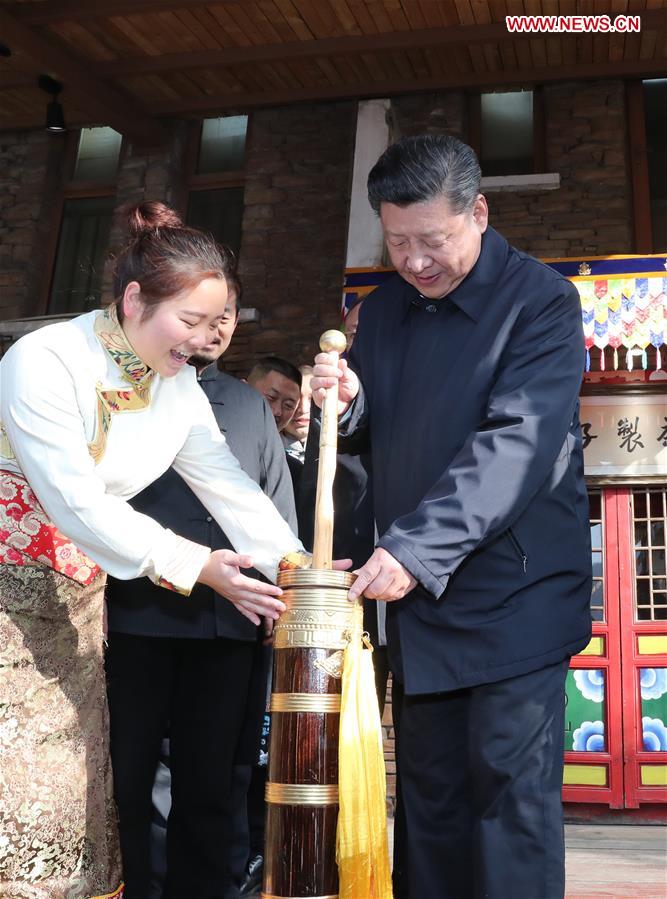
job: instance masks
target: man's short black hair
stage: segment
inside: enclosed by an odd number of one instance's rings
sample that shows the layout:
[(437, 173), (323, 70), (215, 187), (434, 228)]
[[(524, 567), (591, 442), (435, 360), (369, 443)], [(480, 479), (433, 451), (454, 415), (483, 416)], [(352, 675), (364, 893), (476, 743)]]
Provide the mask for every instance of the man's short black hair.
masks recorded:
[(248, 376), (247, 380), (251, 384), (264, 377), (271, 372), (274, 371), (282, 375), (295, 383), (301, 388), (302, 380), (301, 373), (298, 368), (288, 361), (280, 357), (274, 356), (266, 356), (254, 364)]
[(467, 145), (451, 135), (421, 135), (402, 139), (389, 147), (381, 156), (368, 176), (368, 199), (374, 211), (379, 214), (382, 202), (403, 206), (443, 197), (448, 203), (453, 214), (459, 214), (471, 208), (480, 190), (481, 171), (475, 152)]
[(243, 293), (243, 287), (237, 270), (234, 270), (226, 275), (226, 281), (229, 295), (234, 301), (237, 315), (240, 313)]

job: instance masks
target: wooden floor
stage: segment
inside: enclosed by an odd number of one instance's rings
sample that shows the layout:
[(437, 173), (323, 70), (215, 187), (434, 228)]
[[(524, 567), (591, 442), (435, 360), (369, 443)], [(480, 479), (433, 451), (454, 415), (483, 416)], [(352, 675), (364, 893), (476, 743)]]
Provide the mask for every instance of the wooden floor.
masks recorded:
[[(566, 899), (667, 899), (667, 826), (572, 824), (566, 826)], [(393, 836), (393, 820), (389, 819), (390, 843)], [(433, 899), (425, 896), (417, 899)]]
[(667, 826), (572, 824), (566, 826), (566, 899), (667, 899)]

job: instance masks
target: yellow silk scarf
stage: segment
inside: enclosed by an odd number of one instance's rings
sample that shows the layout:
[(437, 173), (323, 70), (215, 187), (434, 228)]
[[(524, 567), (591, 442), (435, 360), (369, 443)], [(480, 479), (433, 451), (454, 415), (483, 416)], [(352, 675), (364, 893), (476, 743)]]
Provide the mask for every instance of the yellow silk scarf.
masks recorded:
[(386, 823), (386, 786), (381, 725), (373, 671), (372, 648), (362, 630), (360, 608), (357, 625), (352, 629), (351, 638), (344, 652), (339, 742), (339, 813), (337, 831), (337, 855), (340, 899), (392, 899), (392, 889)]

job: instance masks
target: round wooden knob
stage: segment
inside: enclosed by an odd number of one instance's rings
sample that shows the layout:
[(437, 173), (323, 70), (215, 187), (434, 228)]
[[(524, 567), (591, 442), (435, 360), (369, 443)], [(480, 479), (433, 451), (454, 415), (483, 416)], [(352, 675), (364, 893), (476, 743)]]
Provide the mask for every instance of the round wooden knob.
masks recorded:
[(342, 353), (346, 348), (346, 344), (347, 344), (345, 335), (340, 331), (333, 329), (323, 333), (320, 338), (320, 349), (324, 352), (333, 352)]

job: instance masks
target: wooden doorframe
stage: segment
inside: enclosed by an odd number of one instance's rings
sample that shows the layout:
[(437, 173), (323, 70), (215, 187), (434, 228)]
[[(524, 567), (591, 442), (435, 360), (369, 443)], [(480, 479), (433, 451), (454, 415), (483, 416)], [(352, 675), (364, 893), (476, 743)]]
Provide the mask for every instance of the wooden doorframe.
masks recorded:
[[(568, 784), (563, 787), (563, 801), (571, 803), (588, 803), (603, 804), (615, 809), (624, 807), (621, 663), (621, 647), (618, 639), (620, 599), (618, 568), (619, 562), (617, 501), (615, 488), (602, 487), (601, 492), (602, 506), (604, 622), (593, 622), (591, 643), (583, 653), (572, 658), (570, 670), (597, 669), (604, 671), (605, 687), (605, 752), (583, 752), (567, 751), (564, 755), (565, 764), (606, 770), (605, 784), (596, 785)], [(589, 651), (595, 648), (601, 640), (601, 651)]]
[(667, 789), (663, 786), (643, 785), (641, 781), (642, 766), (667, 765), (667, 753), (647, 752), (643, 750), (643, 736), (641, 727), (642, 713), (639, 673), (640, 668), (656, 667), (663, 668), (667, 666), (665, 656), (639, 653), (639, 637), (665, 635), (667, 631), (667, 621), (639, 621), (635, 619), (634, 610), (635, 573), (633, 561), (634, 553), (634, 533), (632, 509), (632, 486), (617, 489), (619, 573), (620, 599), (620, 639), (622, 663), (623, 732), (625, 808), (637, 808), (643, 803), (667, 803)]

